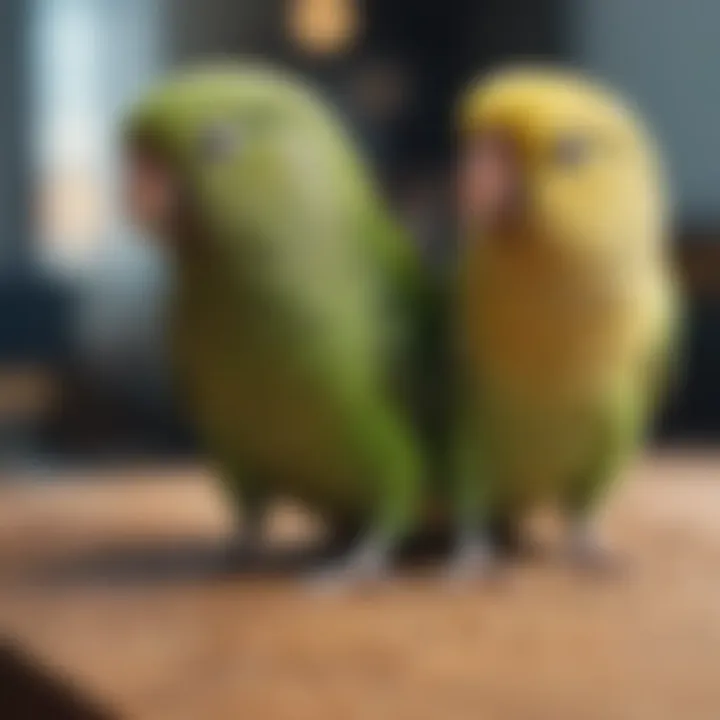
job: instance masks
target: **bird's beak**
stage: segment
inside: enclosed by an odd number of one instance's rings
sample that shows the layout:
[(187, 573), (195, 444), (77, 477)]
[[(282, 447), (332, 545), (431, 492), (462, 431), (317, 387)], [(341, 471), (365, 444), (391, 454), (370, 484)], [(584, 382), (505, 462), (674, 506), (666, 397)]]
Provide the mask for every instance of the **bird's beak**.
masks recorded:
[(465, 140), (460, 155), (461, 159), (458, 171), (458, 193), (460, 218), (466, 227), (488, 229), (511, 222), (517, 217), (523, 203), (522, 181), (518, 154), (516, 149), (506, 137), (494, 132), (481, 132), (472, 135)]
[(176, 190), (171, 173), (165, 165), (152, 157), (139, 152), (131, 152), (125, 169), (125, 202), (129, 216), (140, 227), (155, 233), (161, 233), (169, 224), (176, 205)]

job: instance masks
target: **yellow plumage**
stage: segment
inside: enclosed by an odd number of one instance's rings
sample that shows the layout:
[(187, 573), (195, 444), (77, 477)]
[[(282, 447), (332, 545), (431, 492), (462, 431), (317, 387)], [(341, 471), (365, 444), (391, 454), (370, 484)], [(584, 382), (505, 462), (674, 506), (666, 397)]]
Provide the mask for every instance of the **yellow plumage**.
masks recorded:
[(609, 91), (570, 72), (528, 68), (501, 72), (473, 86), (462, 102), (459, 114), (461, 161), (472, 164), (472, 154), (489, 138), (503, 143), (517, 194), (508, 214), (491, 219), (472, 208), (462, 216), (460, 300), (460, 338), (473, 422), (481, 429), (473, 433), (479, 480), (486, 515), (488, 506), (524, 507), (542, 496), (557, 500), (580, 515), (587, 512), (642, 435), (668, 348), (674, 305), (667, 241), (666, 193), (655, 145), (637, 115)]
[[(669, 309), (665, 247), (665, 199), (654, 148), (638, 120), (609, 94), (573, 76), (555, 72), (519, 71), (499, 75), (471, 92), (461, 114), (465, 134), (499, 129), (511, 136), (520, 149), (526, 185), (526, 207), (520, 226), (494, 231), (496, 237), (465, 237), (467, 285), (465, 312), (470, 316), (470, 348), (474, 361), (486, 369), (494, 382), (517, 384), (520, 391), (556, 397), (560, 391), (596, 393), (638, 365), (663, 329)], [(570, 170), (556, 167), (551, 154), (558, 140), (571, 134), (581, 135), (597, 146), (598, 157)]]

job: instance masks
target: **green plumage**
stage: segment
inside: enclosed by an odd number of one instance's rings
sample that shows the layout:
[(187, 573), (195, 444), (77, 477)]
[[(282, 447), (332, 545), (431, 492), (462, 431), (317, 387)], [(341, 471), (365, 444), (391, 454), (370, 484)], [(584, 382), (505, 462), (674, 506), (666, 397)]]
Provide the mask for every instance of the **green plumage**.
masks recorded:
[(176, 278), (173, 317), (174, 354), (179, 384), (208, 449), (230, 487), (245, 505), (261, 504), (270, 496), (287, 495), (309, 504), (334, 521), (365, 525), (392, 543), (409, 533), (421, 512), (430, 466), (421, 434), (423, 407), (420, 390), (429, 378), (417, 354), (433, 315), (434, 291), (416, 253), (377, 196), (350, 139), (325, 104), (303, 85), (269, 70), (230, 67), (187, 74), (154, 91), (138, 108), (127, 125), (130, 142), (159, 156), (179, 179), (183, 204), (171, 232)]

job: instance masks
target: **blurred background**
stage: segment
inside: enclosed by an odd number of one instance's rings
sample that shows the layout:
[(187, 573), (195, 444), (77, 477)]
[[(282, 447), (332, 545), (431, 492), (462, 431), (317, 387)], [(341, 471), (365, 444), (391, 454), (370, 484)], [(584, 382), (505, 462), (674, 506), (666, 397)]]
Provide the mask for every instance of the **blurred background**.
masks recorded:
[[(214, 718), (478, 718), (552, 720), (716, 720), (720, 715), (720, 574), (720, 106), (720, 2), (714, 0), (4, 0), (0, 1), (0, 637), (0, 715), (4, 718)], [(506, 60), (547, 60), (579, 66), (627, 93), (647, 115), (666, 151), (676, 199), (674, 245), (687, 296), (685, 377), (657, 431), (656, 446), (608, 511), (610, 535), (639, 568), (617, 584), (553, 582), (551, 569), (525, 575), (508, 591), (448, 595), (436, 578), (422, 587), (399, 581), (371, 604), (349, 599), (330, 606), (281, 584), (236, 582), (210, 562), (234, 529), (232, 507), (197, 459), (193, 436), (174, 406), (168, 382), (163, 317), (167, 282), (161, 259), (124, 222), (118, 200), (117, 126), (124, 109), (149, 85), (176, 67), (217, 58), (261, 57), (294, 69), (321, 85), (353, 128), (392, 201), (431, 262), (443, 263), (452, 249), (450, 201), (453, 147), (451, 116), (455, 96), (472, 76)], [(11, 593), (5, 579), (39, 565), (64, 578), (60, 588), (46, 582)], [(281, 507), (277, 525), (290, 540), (308, 528)], [(106, 714), (71, 687), (113, 709)], [(177, 549), (192, 568), (173, 559)], [(64, 678), (59, 690), (47, 674)]]
[(192, 451), (192, 439), (177, 416), (167, 388), (163, 335), (164, 273), (157, 257), (124, 225), (117, 201), (116, 129), (121, 113), (143, 88), (174, 67), (210, 58), (258, 56), (290, 66), (313, 78), (331, 96), (356, 131), (400, 213), (430, 256), (441, 262), (450, 244), (447, 197), (452, 153), (451, 111), (457, 91), (477, 72), (509, 59), (544, 59), (579, 65), (628, 93), (648, 115), (666, 149), (677, 200), (676, 248), (689, 296), (687, 379), (660, 429), (661, 442), (706, 443), (720, 439), (720, 103), (714, 70), (720, 62), (716, 31), (720, 23), (720, 6), (713, 0), (602, 0), (248, 0), (4, 0), (0, 13), (0, 92), (5, 101), (0, 116), (0, 407), (5, 462), (24, 464), (175, 455)]

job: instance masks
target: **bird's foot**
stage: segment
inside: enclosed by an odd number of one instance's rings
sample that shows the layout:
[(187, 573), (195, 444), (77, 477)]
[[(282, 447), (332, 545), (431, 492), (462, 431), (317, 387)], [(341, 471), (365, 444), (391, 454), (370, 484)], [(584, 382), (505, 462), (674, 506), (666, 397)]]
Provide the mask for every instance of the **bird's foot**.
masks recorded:
[(604, 546), (593, 532), (584, 527), (572, 531), (565, 553), (566, 559), (570, 566), (578, 571), (596, 574), (615, 574), (624, 569), (620, 557)]
[(362, 543), (343, 558), (309, 574), (308, 581), (311, 590), (329, 593), (339, 593), (378, 585), (389, 578), (391, 561), (391, 553), (387, 545), (371, 539)]
[(499, 566), (497, 554), (491, 542), (483, 537), (475, 537), (462, 541), (448, 563), (445, 573), (448, 584), (455, 586), (459, 586), (478, 581), (485, 581), (494, 576)]

